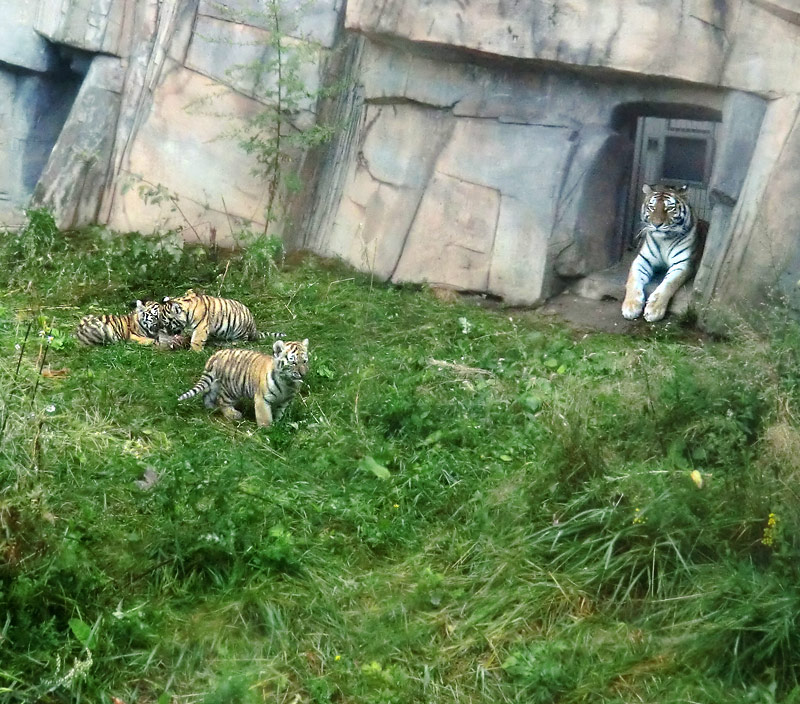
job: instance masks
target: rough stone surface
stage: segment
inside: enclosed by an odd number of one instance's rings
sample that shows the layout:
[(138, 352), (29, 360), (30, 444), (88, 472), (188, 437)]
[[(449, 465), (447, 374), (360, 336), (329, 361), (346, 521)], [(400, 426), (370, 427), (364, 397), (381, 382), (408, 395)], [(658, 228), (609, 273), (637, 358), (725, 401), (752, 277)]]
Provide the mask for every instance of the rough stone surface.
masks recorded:
[(714, 306), (746, 303), (755, 297), (778, 293), (797, 299), (797, 282), (800, 277), (797, 230), (797, 194), (800, 190), (800, 96), (796, 95), (771, 102), (767, 109), (749, 171), (738, 200), (731, 213), (728, 230), (720, 240), (720, 251), (708, 265), (709, 272), (704, 283), (703, 302)]
[(67, 0), (40, 0), (35, 28), (39, 33), (53, 42), (92, 52), (99, 52), (122, 56), (129, 52), (128, 38), (136, 0), (87, 0), (79, 2), (71, 2)]
[(726, 96), (723, 112), (722, 126), (716, 158), (716, 167), (708, 188), (713, 198), (731, 205), (737, 200), (748, 171), (752, 155), (758, 140), (764, 115), (767, 108), (767, 102), (756, 95), (733, 91)]
[[(326, 48), (333, 48), (336, 39), (343, 0), (317, 0), (311, 4), (304, 0), (282, 0), (279, 4), (277, 22), (282, 34), (306, 41), (317, 43)], [(200, 0), (198, 11), (198, 19), (205, 16), (235, 24), (270, 30), (276, 25), (276, 18), (272, 17), (263, 0)]]
[(34, 22), (38, 6), (37, 0), (0, 0), (0, 62), (38, 72), (45, 72), (51, 69), (54, 61), (54, 52), (49, 43), (34, 30)]
[[(158, 223), (163, 228), (182, 229), (188, 237), (206, 239), (212, 226), (218, 229), (221, 243), (232, 233), (228, 215), (249, 221), (263, 221), (264, 192), (258, 180), (242, 169), (245, 163), (241, 151), (233, 148), (229, 140), (222, 138), (217, 114), (236, 115), (240, 119), (253, 115), (260, 107), (256, 101), (229, 90), (221, 93), (219, 85), (211, 83), (203, 76), (179, 66), (169, 66), (152, 95), (152, 108), (138, 126), (135, 139), (130, 146), (121, 175), (117, 181), (110, 225), (122, 231), (138, 229), (141, 222)], [(159, 202), (144, 196), (143, 191), (162, 186), (171, 197)], [(214, 96), (214, 111), (187, 110), (185, 106), (202, 104), (210, 95)]]
[[(323, 115), (340, 127), (329, 148), (295, 154), (307, 185), (291, 206), (296, 225), (288, 244), (340, 257), (389, 281), (422, 281), (497, 294), (510, 303), (537, 304), (565, 287), (590, 288), (591, 277), (618, 261), (624, 248), (620, 229), (636, 119), (643, 115), (689, 119), (723, 119), (711, 179), (713, 215), (705, 254), (693, 286), (699, 302), (715, 306), (754, 298), (771, 289), (795, 296), (800, 269), (800, 245), (797, 238), (800, 180), (800, 7), (795, 0), (538, 0), (532, 2), (440, 0), (339, 0), (289, 0), (279, 4), (285, 59), (296, 61), (308, 93), (287, 117), (294, 127), (307, 128)], [(270, 64), (268, 5), (258, 0), (0, 0), (0, 160), (0, 217), (26, 203), (37, 182), (36, 201), (55, 208), (59, 223), (73, 225), (97, 220), (121, 229), (181, 228), (188, 238), (230, 238), (245, 220), (263, 228), (265, 189), (250, 173), (254, 163), (229, 136), (232, 128), (274, 101), (274, 76), (255, 78), (237, 68), (255, 60)], [(339, 78), (345, 88), (329, 102), (319, 102), (316, 90)], [(171, 196), (155, 204), (140, 195), (137, 184)], [(62, 130), (82, 74), (86, 79)]]
[[(57, 143), (50, 156), (33, 195), (33, 204), (47, 206), (53, 210), (58, 226), (62, 228), (76, 228), (97, 222), (101, 198), (109, 173), (115, 126), (118, 120), (124, 75), (124, 69), (120, 60), (114, 57), (99, 55), (94, 58)], [(86, 130), (85, 125), (93, 125), (93, 130)]]
[(656, 4), (648, 0), (627, 0), (615, 3), (600, 3), (595, 0), (571, 0), (567, 2), (507, 2), (499, 0), (477, 3), (465, 3), (458, 0), (351, 0), (347, 6), (346, 27), (370, 35), (397, 37), (413, 42), (457, 47), (471, 51), (520, 59), (535, 59), (582, 66), (608, 67), (620, 70), (715, 84), (724, 64), (726, 48), (725, 34), (733, 19), (733, 2), (665, 0)]
[[(274, 69), (277, 64), (277, 53), (269, 42), (269, 35), (265, 30), (250, 26), (198, 15), (185, 63), (186, 67), (205, 75), (244, 94), (266, 103), (275, 101), (278, 89), (277, 75)], [(316, 97), (322, 84), (321, 63), (323, 55), (318, 48), (298, 40), (284, 40), (282, 62), (287, 66), (296, 66), (296, 75), (305, 88), (305, 93), (294, 110), (309, 113), (297, 125), (307, 130), (314, 122), (313, 113), (316, 106)], [(270, 70), (259, 70), (265, 66)]]

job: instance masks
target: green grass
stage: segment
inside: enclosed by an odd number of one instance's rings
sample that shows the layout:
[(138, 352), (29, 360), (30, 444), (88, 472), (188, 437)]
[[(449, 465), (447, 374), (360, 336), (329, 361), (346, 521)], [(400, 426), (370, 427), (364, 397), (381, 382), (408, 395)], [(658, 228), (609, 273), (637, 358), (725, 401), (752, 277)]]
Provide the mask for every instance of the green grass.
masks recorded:
[[(724, 340), (704, 339), (674, 322), (627, 336), (581, 335), (534, 314), (465, 302), (441, 303), (425, 289), (384, 285), (338, 265), (308, 256), (283, 264), (270, 240), (230, 258), (163, 240), (90, 231), (60, 235), (45, 213), (32, 213), (29, 225), (0, 242), (0, 424), (0, 702), (226, 702), (347, 703), (470, 702), (799, 702), (800, 431), (795, 410), (800, 399), (800, 328), (777, 315), (763, 330), (742, 323)], [(85, 311), (125, 312), (134, 299), (180, 294), (191, 286), (249, 304), (263, 329), (283, 329), (291, 339), (311, 338), (311, 368), (305, 389), (279, 424), (260, 431), (251, 416), (234, 425), (195, 402), (174, 401), (195, 381), (212, 350), (165, 352), (133, 345), (81, 348), (69, 334)]]

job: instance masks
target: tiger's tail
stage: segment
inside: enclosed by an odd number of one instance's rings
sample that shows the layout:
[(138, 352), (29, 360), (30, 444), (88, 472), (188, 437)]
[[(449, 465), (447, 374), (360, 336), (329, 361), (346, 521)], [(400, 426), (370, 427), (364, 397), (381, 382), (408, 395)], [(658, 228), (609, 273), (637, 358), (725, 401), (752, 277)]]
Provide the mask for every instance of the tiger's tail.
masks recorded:
[(203, 372), (200, 378), (192, 388), (179, 396), (177, 400), (180, 402), (191, 398), (199, 394), (207, 392), (212, 386), (214, 378), (213, 374), (207, 370)]

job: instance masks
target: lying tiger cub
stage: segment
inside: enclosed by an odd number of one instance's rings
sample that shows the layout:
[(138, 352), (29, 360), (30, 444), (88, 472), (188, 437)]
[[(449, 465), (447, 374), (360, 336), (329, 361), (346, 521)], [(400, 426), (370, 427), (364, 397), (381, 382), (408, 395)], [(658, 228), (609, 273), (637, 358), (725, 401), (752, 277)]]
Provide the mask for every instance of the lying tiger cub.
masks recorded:
[(214, 337), (229, 341), (241, 339), (254, 340), (285, 337), (284, 333), (258, 333), (251, 311), (239, 301), (200, 294), (190, 289), (182, 296), (173, 298), (165, 297), (160, 307), (159, 324), (163, 330), (182, 330), (188, 327), (191, 331), (191, 350), (196, 351), (202, 350), (209, 337)]
[(240, 349), (223, 349), (216, 352), (208, 359), (201, 377), (191, 389), (178, 397), (178, 402), (183, 401), (203, 393), (205, 406), (209, 408), (218, 407), (224, 416), (231, 420), (240, 420), (243, 414), (234, 407), (239, 400), (253, 399), (257, 424), (261, 427), (267, 427), (280, 418), (300, 387), (308, 369), (308, 338), (300, 342), (275, 341), (272, 356), (250, 350)]
[(136, 300), (134, 311), (124, 315), (86, 315), (79, 322), (75, 334), (79, 341), (87, 345), (101, 345), (130, 340), (142, 345), (151, 345), (166, 346), (172, 348), (183, 345), (179, 330), (173, 325), (162, 327), (160, 323), (160, 306), (157, 302)]

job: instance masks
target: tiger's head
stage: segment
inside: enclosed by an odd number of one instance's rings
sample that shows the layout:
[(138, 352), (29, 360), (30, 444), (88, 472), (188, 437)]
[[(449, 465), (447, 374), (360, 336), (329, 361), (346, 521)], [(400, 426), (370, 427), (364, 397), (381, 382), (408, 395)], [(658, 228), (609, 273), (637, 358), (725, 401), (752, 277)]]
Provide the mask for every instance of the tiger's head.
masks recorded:
[(160, 311), (160, 304), (154, 301), (146, 301), (136, 300), (135, 305), (135, 311), (138, 323), (147, 336), (153, 338), (157, 337), (159, 327)]
[(163, 298), (160, 308), (159, 323), (161, 330), (171, 335), (181, 333), (188, 323), (188, 317), (187, 304), (191, 298), (196, 297), (195, 293), (191, 288), (182, 296), (174, 298), (168, 296)]
[(273, 346), (273, 354), (275, 367), (279, 374), (286, 376), (295, 381), (301, 381), (308, 371), (308, 349), (309, 341), (307, 337), (302, 342), (296, 341), (285, 342), (282, 340), (276, 340)]
[(667, 232), (684, 231), (690, 223), (690, 207), (686, 197), (688, 190), (688, 186), (673, 187), (662, 185), (651, 186), (646, 184), (643, 187), (644, 198), (641, 209), (641, 219), (647, 225), (658, 231)]

